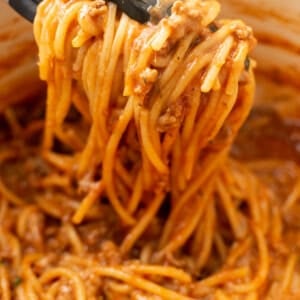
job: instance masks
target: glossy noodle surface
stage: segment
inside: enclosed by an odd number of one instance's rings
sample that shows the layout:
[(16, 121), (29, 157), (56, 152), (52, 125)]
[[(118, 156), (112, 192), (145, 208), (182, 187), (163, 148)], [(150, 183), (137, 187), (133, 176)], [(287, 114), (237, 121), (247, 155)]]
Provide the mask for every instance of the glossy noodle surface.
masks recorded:
[(47, 83), (47, 98), (8, 107), (0, 119), (0, 298), (5, 300), (66, 299), (88, 300), (99, 299), (242, 299), (297, 299), (300, 295), (298, 226), (300, 182), (296, 142), (289, 138), (300, 130), (296, 123), (290, 123), (270, 107), (262, 109), (257, 107), (251, 112), (255, 87), (253, 71), (256, 63), (250, 57), (255, 44), (252, 29), (239, 20), (219, 19), (219, 2), (194, 0), (176, 1), (169, 16), (156, 23), (139, 24), (120, 12), (114, 4), (101, 1), (74, 1), (44, 0), (39, 6), (34, 25), (34, 34), (38, 46), (40, 78)]

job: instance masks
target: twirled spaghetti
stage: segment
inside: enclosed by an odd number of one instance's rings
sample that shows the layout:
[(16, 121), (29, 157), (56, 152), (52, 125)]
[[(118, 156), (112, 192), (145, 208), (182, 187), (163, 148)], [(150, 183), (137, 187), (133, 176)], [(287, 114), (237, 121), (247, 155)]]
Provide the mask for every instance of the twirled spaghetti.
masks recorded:
[[(29, 113), (21, 105), (4, 116), (5, 131), (0, 137), (7, 144), (0, 147), (0, 162), (3, 167), (0, 173), (0, 259), (0, 294), (3, 299), (165, 299), (273, 299), (299, 296), (297, 252), (289, 249), (286, 235), (293, 235), (293, 229), (285, 220), (297, 205), (299, 168), (294, 164), (287, 171), (284, 162), (269, 161), (248, 166), (229, 156), (233, 140), (251, 109), (254, 90), (253, 62), (247, 57), (255, 42), (251, 29), (241, 21), (216, 19), (220, 8), (218, 2), (193, 0), (175, 1), (170, 15), (156, 24), (139, 24), (117, 10), (114, 4), (101, 1), (76, 1), (44, 0), (39, 6), (33, 31), (39, 48), (40, 77), (47, 82), (48, 88), (44, 120), (42, 102)], [(277, 168), (283, 180), (293, 172), (294, 192), (282, 195), (272, 192), (277, 179), (269, 175)], [(42, 147), (38, 147), (43, 130)], [(281, 201), (288, 195), (287, 202)]]
[[(182, 208), (201, 203), (200, 190), (224, 158), (235, 134), (247, 115), (251, 106), (253, 87), (252, 69), (245, 71), (244, 63), (253, 42), (251, 30), (239, 21), (218, 21), (216, 33), (207, 26), (214, 21), (219, 11), (219, 4), (214, 1), (200, 1), (175, 2), (171, 16), (154, 25), (141, 25), (124, 15), (118, 16), (116, 6), (99, 1), (69, 3), (63, 4), (45, 0), (40, 6), (35, 23), (35, 34), (39, 47), (41, 77), (48, 82), (47, 112), (44, 145), (45, 156), (51, 150), (55, 138), (68, 145), (76, 154), (71, 156), (73, 160), (71, 173), (82, 183), (88, 175), (92, 183), (96, 175), (101, 178), (94, 183), (104, 187), (92, 189), (82, 203), (73, 219), (77, 223), (81, 222), (94, 199), (106, 195), (122, 221), (133, 228), (120, 246), (124, 254), (130, 251), (136, 240), (143, 232), (169, 192), (173, 208), (165, 228), (160, 244), (162, 251), (172, 252), (183, 245), (197, 225), (200, 215), (190, 218)], [(80, 137), (65, 120), (72, 105), (81, 115), (82, 127), (86, 127), (86, 134)], [(189, 223), (182, 234), (177, 231), (182, 227), (178, 220)], [(177, 242), (171, 237), (178, 234), (182, 240)], [(139, 211), (143, 206), (144, 213), (138, 217)]]

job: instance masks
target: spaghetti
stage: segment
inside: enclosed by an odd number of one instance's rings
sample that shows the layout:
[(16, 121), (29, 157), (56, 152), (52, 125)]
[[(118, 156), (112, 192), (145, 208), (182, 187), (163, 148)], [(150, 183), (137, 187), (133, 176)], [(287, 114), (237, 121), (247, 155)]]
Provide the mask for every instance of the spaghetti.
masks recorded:
[[(220, 7), (217, 1), (188, 0), (175, 2), (170, 15), (156, 24), (139, 24), (117, 10), (115, 5), (101, 0), (89, 1), (44, 0), (39, 6), (34, 26), (34, 32), (39, 50), (40, 77), (48, 83), (45, 116), (42, 100), (29, 114), (22, 104), (4, 115), (0, 151), (0, 231), (0, 291), (1, 299), (166, 299), (277, 299), (279, 294), (283, 300), (299, 295), (299, 269), (297, 248), (292, 251), (286, 246), (295, 234), (290, 217), (299, 196), (299, 170), (296, 164), (288, 165), (281, 161), (268, 161), (246, 165), (238, 155), (229, 155), (234, 139), (250, 112), (255, 86), (253, 72), (254, 62), (247, 57), (255, 43), (251, 29), (241, 21), (217, 19)], [(271, 173), (277, 171), (282, 181), (293, 173), (294, 188), (285, 193), (273, 193), (278, 180)], [(242, 149), (238, 142), (235, 147)]]

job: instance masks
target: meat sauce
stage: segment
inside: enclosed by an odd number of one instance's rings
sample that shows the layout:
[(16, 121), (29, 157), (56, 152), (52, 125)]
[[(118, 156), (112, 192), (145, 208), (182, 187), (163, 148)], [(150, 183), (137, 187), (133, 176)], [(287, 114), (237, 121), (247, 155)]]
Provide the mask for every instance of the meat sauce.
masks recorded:
[(247, 162), (259, 159), (275, 159), (293, 161), (299, 164), (300, 162), (300, 122), (297, 120), (281, 118), (277, 112), (270, 108), (255, 108), (251, 113), (247, 121), (239, 133), (235, 143), (232, 149), (232, 155), (236, 158)]

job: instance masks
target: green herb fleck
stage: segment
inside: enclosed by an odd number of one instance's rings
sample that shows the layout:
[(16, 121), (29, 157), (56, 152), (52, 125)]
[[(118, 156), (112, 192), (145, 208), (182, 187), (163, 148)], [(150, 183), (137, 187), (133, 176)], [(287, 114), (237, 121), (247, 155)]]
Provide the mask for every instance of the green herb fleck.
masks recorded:
[(168, 6), (166, 10), (167, 15), (170, 16), (172, 13), (172, 8), (173, 4), (172, 4)]
[(244, 62), (244, 66), (246, 71), (248, 71), (250, 67), (250, 60), (248, 56), (247, 56)]
[(22, 278), (18, 276), (14, 279), (13, 283), (13, 287), (15, 288), (19, 286), (22, 282)]
[(217, 25), (213, 22), (214, 23), (210, 23), (208, 26), (208, 28), (209, 28), (211, 32), (216, 32), (218, 29)]

